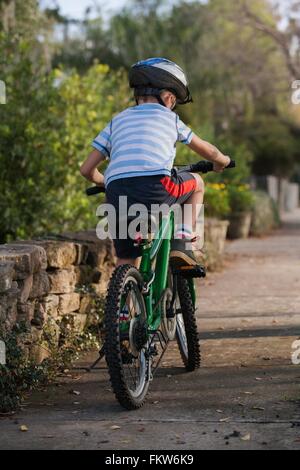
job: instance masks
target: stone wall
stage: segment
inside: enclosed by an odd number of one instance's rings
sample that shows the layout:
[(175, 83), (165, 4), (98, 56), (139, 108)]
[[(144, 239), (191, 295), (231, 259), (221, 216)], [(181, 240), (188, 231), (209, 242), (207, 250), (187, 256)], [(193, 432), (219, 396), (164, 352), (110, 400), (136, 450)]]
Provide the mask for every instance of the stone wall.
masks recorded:
[(76, 324), (81, 329), (85, 326), (90, 309), (94, 303), (95, 293), (100, 295), (104, 294), (114, 266), (114, 257), (111, 242), (98, 240), (94, 231), (75, 233), (68, 233), (59, 238), (24, 241), (11, 244), (0, 245), (0, 325), (6, 329), (10, 329), (17, 323), (24, 322), (28, 325), (35, 336), (40, 335), (48, 319), (59, 319), (67, 315), (72, 315)]

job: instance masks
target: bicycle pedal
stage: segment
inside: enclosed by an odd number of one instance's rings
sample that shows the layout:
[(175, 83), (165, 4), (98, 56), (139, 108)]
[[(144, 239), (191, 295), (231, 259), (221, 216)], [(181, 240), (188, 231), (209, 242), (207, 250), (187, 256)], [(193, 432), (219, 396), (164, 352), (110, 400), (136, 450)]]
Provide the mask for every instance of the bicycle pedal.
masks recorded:
[(198, 265), (196, 266), (183, 266), (173, 271), (173, 274), (176, 274), (188, 279), (195, 278), (202, 278), (206, 277), (206, 270), (204, 266)]

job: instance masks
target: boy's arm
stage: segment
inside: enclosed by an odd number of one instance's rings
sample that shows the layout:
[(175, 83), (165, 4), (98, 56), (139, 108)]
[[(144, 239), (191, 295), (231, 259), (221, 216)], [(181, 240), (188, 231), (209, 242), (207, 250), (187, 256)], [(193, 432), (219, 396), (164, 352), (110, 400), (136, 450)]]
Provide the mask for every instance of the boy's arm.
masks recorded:
[(86, 161), (81, 165), (80, 172), (83, 177), (99, 186), (104, 186), (104, 176), (97, 170), (97, 166), (107, 158), (99, 151), (94, 149), (90, 154)]
[(221, 152), (214, 146), (208, 142), (205, 141), (199, 138), (198, 136), (194, 135), (191, 142), (188, 146), (195, 152), (201, 156), (214, 163), (214, 171), (218, 172), (222, 172), (230, 163), (231, 159), (227, 156), (226, 156)]

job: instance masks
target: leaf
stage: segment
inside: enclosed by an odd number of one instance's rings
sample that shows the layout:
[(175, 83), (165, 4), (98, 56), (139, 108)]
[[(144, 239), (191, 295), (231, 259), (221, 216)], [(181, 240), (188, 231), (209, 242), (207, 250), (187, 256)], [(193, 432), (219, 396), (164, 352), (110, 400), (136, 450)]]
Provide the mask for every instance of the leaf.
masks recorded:
[(121, 427), (116, 425), (114, 425), (109, 428), (112, 430), (117, 430), (121, 429)]
[(263, 411), (265, 411), (265, 408), (257, 406), (255, 406), (251, 408), (254, 410)]
[(230, 420), (230, 419), (228, 416), (227, 418), (223, 418), (218, 421), (222, 423), (223, 422), (229, 422)]
[(20, 427), (20, 431), (23, 432), (27, 432), (28, 431), (28, 427), (25, 425), (21, 425)]
[(240, 439), (243, 441), (250, 441), (251, 439), (251, 434), (250, 433), (246, 434), (247, 435), (241, 437)]
[(69, 392), (72, 394), (78, 396), (80, 395), (80, 392), (76, 390), (73, 390)]
[(217, 413), (221, 414), (225, 413), (221, 410), (216, 410)]

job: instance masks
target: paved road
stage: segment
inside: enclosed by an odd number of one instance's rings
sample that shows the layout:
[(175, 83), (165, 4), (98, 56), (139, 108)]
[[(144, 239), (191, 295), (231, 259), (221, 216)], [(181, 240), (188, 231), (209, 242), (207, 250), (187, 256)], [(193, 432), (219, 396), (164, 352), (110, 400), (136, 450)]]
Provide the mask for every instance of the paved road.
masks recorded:
[[(300, 335), (300, 212), (285, 218), (284, 227), (270, 237), (233, 242), (228, 245), (226, 266), (223, 272), (211, 275), (199, 285), (198, 323), (201, 336), (203, 368), (192, 374), (184, 373), (176, 347), (171, 347), (152, 385), (148, 404), (137, 412), (125, 412), (115, 403), (104, 366), (90, 374), (75, 370), (75, 378), (67, 378), (58, 386), (52, 386), (47, 391), (36, 393), (31, 397), (21, 413), (10, 419), (0, 420), (0, 449), (178, 449), (300, 449), (300, 366), (291, 365), (292, 344)], [(22, 433), (19, 429), (24, 423), (29, 431)], [(81, 392), (77, 397), (69, 392), (74, 390)]]

